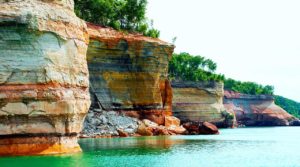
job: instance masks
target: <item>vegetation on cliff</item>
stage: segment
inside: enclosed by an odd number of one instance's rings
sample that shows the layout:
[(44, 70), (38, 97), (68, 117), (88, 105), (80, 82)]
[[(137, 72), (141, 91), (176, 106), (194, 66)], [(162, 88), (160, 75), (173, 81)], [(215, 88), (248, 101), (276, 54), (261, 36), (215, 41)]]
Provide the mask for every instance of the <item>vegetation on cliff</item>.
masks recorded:
[(210, 59), (198, 55), (196, 56), (184, 52), (179, 54), (174, 54), (169, 64), (169, 77), (172, 79), (186, 81), (223, 81), (225, 89), (246, 94), (257, 95), (265, 94), (269, 95), (273, 95), (274, 87), (269, 85), (264, 86), (253, 82), (243, 82), (235, 80), (230, 78), (226, 79), (223, 74), (216, 74), (215, 72), (217, 68), (217, 64)]
[(149, 36), (154, 38), (158, 38), (160, 34), (159, 30), (153, 28), (153, 21), (149, 21), (146, 17), (147, 0), (75, 0), (75, 11), (78, 16), (83, 19), (89, 22), (102, 25), (111, 27), (118, 30), (123, 30), (131, 32), (137, 32), (141, 33), (146, 36)]
[(275, 99), (275, 103), (291, 114), (299, 118), (300, 118), (300, 103), (297, 102), (287, 98), (281, 96), (277, 96), (276, 94)]
[(245, 93), (243, 94), (260, 95), (262, 94), (267, 95), (273, 95), (274, 91), (274, 87), (269, 85), (263, 86), (265, 85), (258, 84), (254, 82), (244, 82), (238, 81), (230, 78), (224, 80), (224, 88), (227, 90), (231, 90), (236, 92)]
[[(179, 54), (173, 54), (173, 56), (169, 63), (169, 78), (172, 79), (184, 81), (198, 81), (207, 82), (211, 81), (224, 82), (224, 89), (233, 91), (245, 94), (256, 95), (274, 95), (274, 87), (269, 85), (263, 86), (265, 85), (258, 84), (254, 82), (245, 82), (239, 81), (229, 78), (225, 78), (224, 75), (214, 73), (217, 68), (217, 64), (210, 59), (200, 56), (195, 56), (184, 52)], [(300, 103), (294, 101), (281, 96), (275, 96), (275, 103), (281, 107), (289, 113), (299, 118), (300, 118)]]
[(173, 54), (173, 56), (170, 62), (169, 63), (169, 76), (171, 79), (187, 81), (221, 81), (225, 80), (223, 75), (215, 74), (215, 70), (217, 69), (217, 64), (210, 59), (206, 59), (205, 57), (199, 56), (195, 56), (191, 55), (188, 53), (182, 52), (184, 53), (177, 54)]

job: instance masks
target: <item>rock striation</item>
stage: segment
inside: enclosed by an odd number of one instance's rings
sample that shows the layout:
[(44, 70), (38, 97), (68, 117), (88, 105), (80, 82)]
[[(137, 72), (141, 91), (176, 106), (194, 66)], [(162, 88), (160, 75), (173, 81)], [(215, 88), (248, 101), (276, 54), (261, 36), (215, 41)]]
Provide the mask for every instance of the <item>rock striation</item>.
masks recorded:
[(0, 66), (0, 155), (18, 155), (41, 154), (50, 154), (76, 152), (81, 150), (77, 142), (77, 134), (81, 131), (84, 118), (90, 105), (88, 71), (86, 60), (86, 55), (88, 39), (88, 35), (85, 22), (77, 18), (73, 10), (74, 3), (73, 0), (0, 0), (0, 57), (1, 61)]
[(287, 126), (291, 124), (296, 120), (293, 116), (288, 113), (283, 109), (275, 104), (273, 96), (267, 95), (250, 95), (242, 94), (231, 91), (225, 91), (224, 100), (224, 105), (228, 112), (235, 113), (237, 121), (239, 125), (252, 126)]
[(90, 37), (90, 43), (88, 49), (87, 56), (88, 66), (90, 74), (91, 91), (93, 95), (93, 106), (97, 106), (106, 111), (115, 111), (122, 112), (129, 116), (137, 118), (140, 120), (144, 119), (148, 119), (160, 125), (164, 125), (164, 116), (171, 115), (172, 99), (172, 90), (169, 82), (167, 79), (168, 63), (174, 49), (174, 46), (160, 40), (147, 37), (137, 34), (128, 34), (104, 27), (88, 24), (88, 30)]
[(214, 124), (220, 127), (232, 127), (234, 123), (234, 115), (230, 113), (226, 112), (226, 111), (223, 105), (223, 98), (224, 92), (223, 87), (223, 83), (213, 82), (203, 83), (205, 82), (195, 82), (183, 81), (185, 82), (177, 81), (172, 81), (173, 95), (173, 112), (174, 116), (178, 117), (183, 123), (190, 122), (196, 122), (198, 126), (199, 122), (209, 122)]

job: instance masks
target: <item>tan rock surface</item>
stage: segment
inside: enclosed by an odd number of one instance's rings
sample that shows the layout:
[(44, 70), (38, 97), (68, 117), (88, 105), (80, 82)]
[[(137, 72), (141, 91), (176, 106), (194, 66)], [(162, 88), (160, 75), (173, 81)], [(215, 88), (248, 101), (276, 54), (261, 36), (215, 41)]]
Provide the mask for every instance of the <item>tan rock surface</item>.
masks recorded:
[(222, 83), (217, 83), (213, 82), (209, 83), (184, 82), (178, 82), (174, 81), (172, 84), (173, 90), (173, 114), (183, 122), (210, 122), (222, 127), (228, 127), (232, 126), (232, 122), (227, 122), (225, 114), (230, 114), (225, 111), (223, 104), (223, 98), (224, 92)]
[[(54, 0), (50, 1), (34, 0), (0, 0), (0, 57), (1, 61), (0, 68), (0, 139), (1, 146), (0, 151), (0, 155), (27, 154), (46, 154), (72, 152), (80, 151), (80, 147), (77, 143), (76, 134), (80, 132), (82, 128), (82, 122), (89, 107), (90, 103), (88, 89), (89, 84), (88, 75), (88, 70), (86, 60), (86, 53), (88, 40), (88, 36), (85, 23), (74, 15), (73, 6), (73, 0)], [(34, 139), (30, 140), (26, 140), (27, 135)]]
[(148, 119), (160, 124), (164, 124), (164, 115), (171, 115), (171, 110), (172, 92), (170, 84), (167, 79), (168, 63), (174, 49), (174, 46), (158, 39), (151, 38), (136, 34), (128, 34), (116, 31), (112, 29), (94, 25), (88, 23), (88, 29), (90, 36), (90, 42), (87, 57), (90, 74), (90, 79), (93, 93), (103, 109), (109, 111), (116, 111), (127, 112), (129, 116), (134, 116), (140, 119)]

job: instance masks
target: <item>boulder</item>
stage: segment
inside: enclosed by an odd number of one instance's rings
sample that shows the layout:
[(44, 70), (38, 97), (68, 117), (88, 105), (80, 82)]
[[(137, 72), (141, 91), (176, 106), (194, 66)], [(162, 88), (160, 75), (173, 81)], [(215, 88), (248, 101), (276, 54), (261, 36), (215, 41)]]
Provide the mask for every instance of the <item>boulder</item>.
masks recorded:
[(177, 118), (173, 116), (165, 116), (165, 120), (164, 123), (165, 121), (165, 126), (167, 127), (176, 126), (174, 127), (179, 126), (180, 126), (180, 120)]
[(219, 131), (217, 127), (213, 124), (208, 122), (203, 122), (205, 123), (200, 123), (199, 128), (199, 134), (219, 134)]
[(187, 130), (188, 134), (194, 135), (203, 134), (205, 135), (210, 134), (219, 134), (219, 130), (218, 129), (214, 124), (207, 122), (188, 122), (183, 124), (183, 127)]
[(169, 132), (171, 132), (175, 134), (185, 134), (187, 130), (182, 126), (177, 126), (171, 125), (173, 126), (170, 126), (167, 128)]
[(159, 126), (158, 124), (149, 120), (145, 119), (143, 120), (142, 121), (142, 122), (145, 126), (155, 128)]
[(125, 132), (122, 130), (118, 129), (119, 136), (122, 137), (129, 137), (129, 134)]
[(188, 123), (184, 123), (183, 126), (187, 131), (188, 134), (194, 135), (199, 134), (199, 122), (186, 122)]
[(169, 131), (167, 131), (169, 130), (164, 127), (158, 127), (154, 129), (154, 133), (155, 135), (164, 136), (170, 135)]
[(142, 136), (153, 136), (153, 129), (151, 127), (147, 127), (144, 123), (141, 123), (138, 128), (137, 131), (138, 134)]

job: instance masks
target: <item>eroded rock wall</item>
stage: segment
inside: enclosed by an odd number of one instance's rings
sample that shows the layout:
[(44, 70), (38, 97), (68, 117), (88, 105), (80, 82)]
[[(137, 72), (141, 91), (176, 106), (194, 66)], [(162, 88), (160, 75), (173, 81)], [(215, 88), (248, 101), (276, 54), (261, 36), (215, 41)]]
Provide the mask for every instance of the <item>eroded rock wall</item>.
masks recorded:
[(273, 96), (263, 95), (256, 96), (254, 95), (247, 95), (234, 92), (230, 91), (225, 91), (224, 100), (224, 105), (227, 111), (235, 113), (238, 124), (248, 126), (287, 126), (292, 121), (296, 119), (280, 107), (275, 104)]
[(224, 92), (223, 87), (223, 83), (211, 82), (206, 83), (198, 82), (190, 82), (188, 81), (180, 82), (172, 81), (173, 95), (173, 112), (174, 116), (178, 117), (182, 122), (210, 122), (220, 127), (229, 127), (233, 126), (234, 122), (234, 118), (232, 114), (227, 113), (223, 105), (223, 98)]
[(48, 1), (40, 0), (0, 0), (0, 114), (0, 155), (50, 154), (72, 152), (80, 151), (76, 136), (82, 129), (82, 123), (86, 113), (90, 105), (90, 101), (88, 89), (89, 85), (87, 64), (86, 59), (88, 36), (85, 22), (76, 17), (73, 10), (73, 0), (52, 0)]
[(90, 74), (91, 91), (94, 96), (94, 104), (107, 111), (119, 111), (136, 118), (141, 119), (149, 119), (159, 124), (164, 124), (164, 115), (171, 115), (172, 90), (169, 82), (167, 79), (168, 63), (174, 49), (174, 46), (160, 40), (142, 36), (137, 34), (128, 34), (116, 31), (110, 28), (101, 27), (96, 25), (88, 24), (88, 29), (90, 36), (90, 42), (87, 54), (88, 66)]

